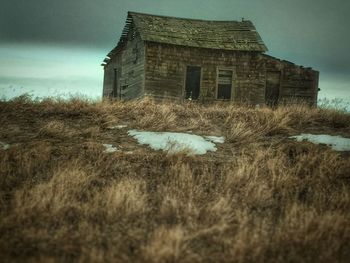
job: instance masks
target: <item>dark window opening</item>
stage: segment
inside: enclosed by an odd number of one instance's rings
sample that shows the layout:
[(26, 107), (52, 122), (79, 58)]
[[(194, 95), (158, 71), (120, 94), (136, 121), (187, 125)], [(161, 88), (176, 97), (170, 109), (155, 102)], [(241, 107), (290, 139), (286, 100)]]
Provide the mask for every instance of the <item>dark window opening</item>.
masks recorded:
[(185, 95), (185, 98), (190, 100), (194, 100), (198, 99), (200, 91), (201, 70), (201, 67), (193, 66), (187, 66), (186, 75)]
[(118, 95), (118, 73), (116, 68), (114, 68), (114, 74), (113, 89), (113, 97), (117, 97)]
[(135, 64), (137, 63), (140, 56), (140, 50), (137, 45), (138, 44), (136, 44), (132, 51), (133, 52), (134, 60), (133, 58), (133, 63)]
[(231, 100), (232, 88), (232, 70), (219, 70), (218, 75), (218, 84), (217, 99), (227, 100)]

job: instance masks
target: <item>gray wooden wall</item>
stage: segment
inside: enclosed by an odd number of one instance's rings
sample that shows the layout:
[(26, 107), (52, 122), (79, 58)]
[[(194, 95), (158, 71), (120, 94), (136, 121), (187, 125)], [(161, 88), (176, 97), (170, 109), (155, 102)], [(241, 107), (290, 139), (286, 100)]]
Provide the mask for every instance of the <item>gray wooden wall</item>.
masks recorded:
[(229, 69), (233, 70), (233, 97), (235, 101), (243, 100), (252, 102), (256, 104), (264, 102), (264, 80), (262, 77), (264, 70), (264, 66), (263, 61), (258, 61), (258, 54), (253, 52), (238, 52), (203, 49), (193, 48), (152, 43), (146, 43), (146, 51), (145, 94), (161, 96), (178, 97), (182, 97), (184, 90), (186, 66), (189, 65), (202, 67), (201, 87), (199, 100), (206, 101), (216, 99), (217, 79), (217, 71), (220, 69)]
[(200, 94), (199, 101), (214, 101), (217, 97), (217, 88), (218, 70), (223, 69), (233, 70), (232, 87), (232, 100), (238, 102), (247, 102), (253, 104), (265, 104), (266, 72), (280, 72), (280, 100), (303, 99), (312, 104), (317, 104), (318, 72), (311, 69), (298, 66), (261, 53), (251, 52), (223, 51), (219, 50), (195, 48), (147, 42), (143, 42), (137, 34), (130, 32), (128, 40), (123, 50), (113, 57), (105, 68), (104, 89), (103, 96), (113, 96), (114, 72), (115, 67), (118, 73), (118, 95), (121, 90), (121, 99), (132, 99), (148, 95), (158, 98), (183, 99), (186, 75), (186, 66), (198, 66), (202, 67)]
[(290, 62), (281, 60), (267, 55), (261, 55), (266, 61), (266, 71), (277, 71), (281, 72), (280, 95), (280, 100), (290, 101), (291, 100), (302, 100), (308, 102), (313, 105), (317, 105), (318, 84), (319, 76), (319, 72), (311, 69), (312, 68), (305, 68), (301, 66), (298, 66)]
[[(132, 99), (143, 96), (144, 90), (144, 70), (145, 52), (144, 45), (139, 36), (135, 36), (132, 38), (132, 33), (130, 33), (130, 38), (123, 49), (118, 52), (109, 62), (105, 67), (103, 96), (108, 97), (115, 97), (120, 98), (125, 100)], [(115, 88), (114, 72), (115, 68), (117, 72), (117, 85)], [(113, 90), (117, 89), (117, 97)]]

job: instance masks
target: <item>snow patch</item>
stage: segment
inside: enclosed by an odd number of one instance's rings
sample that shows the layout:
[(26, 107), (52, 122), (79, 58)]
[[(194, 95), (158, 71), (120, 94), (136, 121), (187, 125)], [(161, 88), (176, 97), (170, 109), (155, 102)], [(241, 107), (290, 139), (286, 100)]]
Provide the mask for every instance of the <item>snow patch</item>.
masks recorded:
[(139, 143), (145, 145), (149, 145), (152, 149), (157, 150), (163, 150), (167, 151), (171, 153), (175, 153), (183, 151), (190, 151), (190, 153), (201, 155), (205, 154), (208, 151), (216, 151), (217, 149), (215, 143), (224, 143), (224, 137), (208, 136), (203, 137), (198, 135), (185, 133), (165, 132), (149, 132), (145, 131), (129, 130), (128, 135), (133, 137), (138, 140)]
[(103, 145), (105, 148), (104, 152), (108, 153), (112, 153), (118, 151), (117, 147), (116, 147), (111, 144), (103, 144)]
[(341, 136), (335, 136), (320, 134), (322, 135), (306, 134), (302, 134), (295, 136), (293, 136), (289, 137), (295, 139), (298, 141), (302, 141), (306, 140), (316, 144), (325, 144), (330, 146), (333, 150), (338, 151), (350, 151), (350, 138), (345, 138)]
[(10, 145), (0, 141), (0, 147), (1, 149), (6, 150), (10, 148)]

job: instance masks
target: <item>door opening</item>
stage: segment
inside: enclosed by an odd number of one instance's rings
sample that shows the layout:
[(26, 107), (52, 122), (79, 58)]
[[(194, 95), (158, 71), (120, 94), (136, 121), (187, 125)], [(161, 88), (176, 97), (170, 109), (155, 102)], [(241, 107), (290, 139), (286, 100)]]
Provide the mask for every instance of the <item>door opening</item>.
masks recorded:
[(200, 91), (201, 71), (201, 67), (193, 66), (187, 66), (186, 75), (185, 94), (185, 98), (187, 99), (194, 100), (198, 99)]
[(266, 104), (270, 106), (277, 106), (278, 104), (280, 93), (280, 72), (266, 72), (266, 81), (265, 100)]

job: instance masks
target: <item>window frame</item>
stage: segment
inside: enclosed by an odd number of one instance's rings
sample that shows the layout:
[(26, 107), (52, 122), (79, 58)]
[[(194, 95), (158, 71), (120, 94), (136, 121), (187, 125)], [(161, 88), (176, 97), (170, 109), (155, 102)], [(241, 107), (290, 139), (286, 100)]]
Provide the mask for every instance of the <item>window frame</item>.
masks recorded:
[[(236, 76), (235, 75), (235, 71), (234, 67), (217, 67), (216, 70), (216, 83), (215, 94), (215, 98), (216, 100), (225, 101), (233, 101), (234, 99), (235, 94), (234, 83), (235, 82), (234, 80)], [(220, 99), (218, 98), (219, 84), (219, 72), (221, 71), (230, 71), (232, 72), (231, 87), (231, 94), (230, 99)]]

